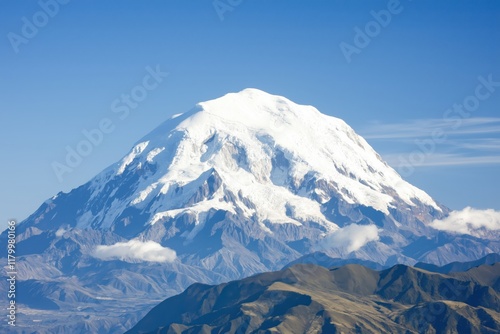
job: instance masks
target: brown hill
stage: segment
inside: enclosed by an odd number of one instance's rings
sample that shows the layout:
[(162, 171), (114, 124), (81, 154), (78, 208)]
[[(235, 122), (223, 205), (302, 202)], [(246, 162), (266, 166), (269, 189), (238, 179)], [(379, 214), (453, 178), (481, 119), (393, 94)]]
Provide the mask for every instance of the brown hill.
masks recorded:
[(498, 289), (500, 273), (500, 264), (479, 266), (466, 272), (445, 275), (402, 265), (397, 265), (384, 271), (376, 271), (354, 264), (331, 269), (309, 264), (299, 264), (281, 271), (261, 274), (241, 280), (214, 286), (198, 284), (192, 285), (181, 294), (168, 299), (156, 306), (134, 327), (127, 333), (377, 333), (500, 333), (500, 295)]

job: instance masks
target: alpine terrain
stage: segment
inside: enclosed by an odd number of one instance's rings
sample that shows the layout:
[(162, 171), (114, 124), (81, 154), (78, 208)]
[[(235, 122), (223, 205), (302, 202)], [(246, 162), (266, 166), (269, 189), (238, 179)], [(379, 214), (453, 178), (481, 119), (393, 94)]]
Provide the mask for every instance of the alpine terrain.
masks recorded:
[[(368, 262), (384, 268), (397, 264), (412, 265), (419, 262), (441, 265), (456, 261), (472, 261), (491, 253), (500, 253), (499, 233), (482, 233), (481, 237), (448, 233), (431, 228), (432, 222), (446, 217), (450, 211), (424, 192), (405, 181), (358, 135), (342, 120), (322, 114), (312, 106), (299, 105), (281, 96), (275, 96), (256, 89), (247, 89), (213, 100), (200, 103), (192, 110), (169, 119), (143, 138), (119, 161), (106, 169), (85, 184), (67, 193), (59, 193), (42, 204), (38, 210), (17, 226), (18, 316), (16, 330), (43, 333), (83, 332), (120, 333), (130, 329), (152, 306), (196, 282), (217, 284), (263, 272), (277, 270), (300, 258), (314, 258), (316, 254), (361, 263)], [(0, 237), (1, 249), (6, 249), (7, 231)], [(2, 279), (0, 293), (6, 293), (7, 281)]]

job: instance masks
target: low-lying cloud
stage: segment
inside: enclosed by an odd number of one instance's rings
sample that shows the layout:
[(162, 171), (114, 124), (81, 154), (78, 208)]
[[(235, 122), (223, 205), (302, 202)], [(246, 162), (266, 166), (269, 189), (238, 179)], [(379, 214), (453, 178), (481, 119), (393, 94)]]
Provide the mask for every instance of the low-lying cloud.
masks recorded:
[(362, 247), (369, 242), (379, 240), (378, 229), (375, 225), (365, 225), (351, 224), (346, 226), (335, 231), (327, 236), (324, 241), (324, 246), (328, 245), (329, 248), (342, 248), (350, 252), (356, 251)]
[(124, 261), (136, 261), (159, 262), (173, 262), (177, 257), (175, 251), (169, 248), (161, 246), (159, 243), (152, 241), (141, 241), (137, 239), (133, 239), (126, 242), (119, 242), (112, 245), (101, 245), (97, 246), (92, 255), (95, 257), (106, 261), (118, 259)]
[(492, 209), (482, 210), (467, 207), (462, 210), (456, 211), (452, 211), (446, 218), (439, 220), (434, 220), (430, 225), (436, 229), (463, 234), (467, 234), (479, 237), (487, 237), (488, 232), (495, 231), (500, 231), (500, 211), (496, 211)]

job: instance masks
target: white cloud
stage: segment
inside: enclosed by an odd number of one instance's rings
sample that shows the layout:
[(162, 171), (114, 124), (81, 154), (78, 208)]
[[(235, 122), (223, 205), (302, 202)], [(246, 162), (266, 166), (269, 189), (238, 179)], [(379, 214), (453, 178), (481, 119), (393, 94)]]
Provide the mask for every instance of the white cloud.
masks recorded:
[(375, 141), (383, 145), (379, 152), (387, 163), (397, 169), (405, 169), (409, 164), (413, 167), (434, 166), (500, 165), (500, 141), (498, 137), (500, 133), (500, 118), (472, 117), (461, 119), (425, 119), (409, 120), (398, 123), (374, 123), (359, 132), (371, 143)]
[(112, 245), (101, 245), (97, 246), (92, 255), (102, 260), (109, 260), (118, 259), (124, 261), (133, 261), (164, 262), (173, 262), (176, 258), (176, 252), (169, 248), (161, 246), (159, 243), (152, 241), (142, 241), (135, 239), (133, 239), (126, 242), (119, 242)]
[(471, 138), (471, 139), (464, 143), (459, 144), (461, 148), (473, 150), (481, 150), (496, 151), (500, 151), (500, 139), (498, 138)]
[[(459, 154), (436, 153), (427, 155), (419, 151), (413, 150), (423, 156), (422, 160), (412, 165), (414, 167), (443, 166), (454, 166), (477, 165), (481, 165), (500, 164), (500, 155), (480, 156), (466, 156)], [(411, 153), (410, 151), (405, 153), (391, 154), (382, 154), (382, 156), (387, 163), (395, 168), (401, 167), (402, 161), (407, 161)], [(406, 164), (402, 165), (406, 167)], [(406, 160), (401, 160), (403, 158)]]
[(377, 226), (373, 225), (366, 225), (350, 224), (333, 232), (325, 237), (324, 241), (324, 245), (329, 248), (341, 248), (345, 249), (349, 252), (355, 251), (359, 249), (369, 242), (372, 241), (376, 241), (379, 239)]
[(433, 131), (438, 130), (442, 131), (448, 136), (455, 136), (500, 133), (500, 118), (471, 117), (462, 119), (423, 119), (409, 120), (399, 123), (375, 123), (359, 132), (366, 140), (375, 139), (404, 139), (427, 138), (431, 135)]
[(486, 237), (493, 231), (500, 232), (500, 211), (496, 211), (492, 209), (482, 210), (466, 207), (465, 209), (458, 211), (453, 211), (445, 218), (441, 220), (435, 220), (430, 224), (434, 229), (442, 230), (481, 237)]

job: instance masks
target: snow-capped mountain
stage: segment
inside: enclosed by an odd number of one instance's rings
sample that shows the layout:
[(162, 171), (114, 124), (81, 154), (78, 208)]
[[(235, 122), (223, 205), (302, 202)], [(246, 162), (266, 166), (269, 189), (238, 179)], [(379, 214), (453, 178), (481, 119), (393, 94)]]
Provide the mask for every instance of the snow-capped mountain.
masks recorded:
[[(145, 227), (188, 213), (201, 215), (211, 209), (218, 209), (239, 215), (259, 222), (263, 231), (269, 232), (268, 224), (288, 223), (298, 226), (309, 220), (317, 222), (328, 231), (337, 229), (338, 225), (323, 212), (323, 205), (335, 197), (346, 203), (367, 206), (388, 216), (393, 209), (413, 210), (419, 205), (424, 205), (428, 211), (444, 212), (429, 195), (405, 182), (376, 152), (342, 120), (322, 115), (315, 107), (298, 105), (285, 98), (271, 95), (255, 89), (247, 89), (242, 92), (199, 104), (196, 108), (185, 114), (181, 114), (166, 122), (142, 140), (118, 163), (93, 180), (89, 188), (92, 192), (87, 206), (77, 218), (76, 228), (110, 228), (123, 217), (123, 210), (132, 207), (149, 214)], [(131, 174), (138, 176), (136, 183), (127, 180), (128, 192), (119, 201), (112, 192), (105, 193), (104, 188), (115, 190), (121, 187), (110, 187), (110, 183)], [(209, 179), (215, 184), (213, 190), (196, 199), (191, 198), (201, 185)], [(102, 194), (116, 200), (90, 210)], [(187, 239), (193, 238), (198, 228)], [(195, 222), (203, 223), (203, 217)], [(232, 195), (233, 199), (223, 198)]]
[[(499, 242), (438, 232), (429, 226), (432, 221), (447, 216), (448, 209), (434, 201), (428, 194), (405, 181), (359, 136), (342, 120), (322, 114), (316, 108), (297, 104), (281, 96), (275, 96), (256, 89), (246, 89), (198, 105), (189, 112), (175, 116), (138, 141), (126, 156), (85, 184), (67, 193), (60, 193), (47, 201), (18, 227), (18, 246), (24, 256), (18, 261), (20, 279), (26, 281), (38, 302), (24, 301), (28, 307), (35, 309), (48, 300), (53, 309), (70, 310), (58, 314), (66, 320), (68, 315), (78, 318), (76, 330), (124, 331), (152, 304), (182, 290), (195, 281), (216, 283), (280, 268), (301, 257), (320, 252), (333, 257), (353, 258), (371, 261), (387, 266), (397, 263), (413, 264), (420, 261), (442, 264), (459, 260), (472, 260), (500, 250)], [(83, 305), (88, 307), (80, 318), (70, 311)], [(26, 312), (27, 319), (45, 318), (38, 312)], [(53, 332), (55, 327), (43, 321), (36, 325)], [(101, 306), (113, 315), (103, 318)], [(144, 300), (144, 293), (148, 293), (150, 305)], [(0, 241), (5, 243), (5, 233)]]

